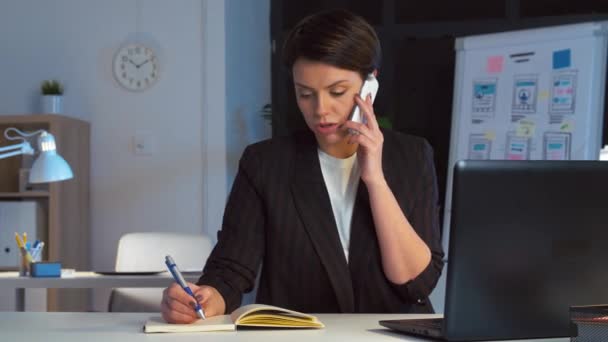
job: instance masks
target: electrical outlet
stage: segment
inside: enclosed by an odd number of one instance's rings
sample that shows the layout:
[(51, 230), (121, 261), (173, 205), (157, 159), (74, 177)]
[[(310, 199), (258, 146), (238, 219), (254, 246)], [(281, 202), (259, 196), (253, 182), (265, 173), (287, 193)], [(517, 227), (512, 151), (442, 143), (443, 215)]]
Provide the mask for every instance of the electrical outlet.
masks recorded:
[(155, 140), (153, 134), (150, 132), (136, 132), (133, 138), (133, 153), (136, 155), (151, 155), (155, 153)]

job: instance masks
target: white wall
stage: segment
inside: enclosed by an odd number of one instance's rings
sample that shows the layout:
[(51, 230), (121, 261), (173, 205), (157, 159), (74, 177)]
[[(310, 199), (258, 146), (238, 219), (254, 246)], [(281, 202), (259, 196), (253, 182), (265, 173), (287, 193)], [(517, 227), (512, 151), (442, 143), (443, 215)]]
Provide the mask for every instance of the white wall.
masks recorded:
[(226, 73), (225, 48), (226, 44), (225, 21), (225, 3), (221, 0), (208, 0), (203, 2), (202, 14), (203, 28), (203, 68), (201, 77), (204, 83), (202, 100), (203, 116), (203, 175), (203, 214), (205, 230), (215, 243), (216, 233), (220, 228), (227, 191), (225, 186), (226, 178), (226, 136), (225, 132), (226, 120)]
[(259, 141), (271, 136), (271, 127), (261, 116), (259, 112), (264, 105), (271, 102), (271, 85), (270, 78), (271, 72), (270, 17), (270, 2), (253, 0), (226, 1), (226, 72), (227, 92), (226, 141), (228, 170), (227, 185), (231, 186), (238, 167), (238, 162), (245, 146), (253, 142)]
[[(248, 0), (226, 1), (226, 94), (226, 155), (227, 161), (226, 184), (230, 189), (238, 168), (238, 162), (245, 146), (256, 141), (262, 140), (271, 136), (271, 127), (260, 115), (259, 111), (266, 103), (270, 103), (271, 97), (270, 67), (271, 62), (270, 27), (270, 1)], [(256, 291), (244, 295), (243, 304), (252, 303), (255, 299)]]
[[(113, 267), (117, 241), (123, 233), (139, 231), (205, 232), (213, 237), (220, 226), (227, 190), (236, 169), (236, 157), (247, 143), (269, 136), (256, 112), (270, 99), (269, 1), (243, 0), (163, 0), (53, 0), (3, 0), (0, 12), (0, 78), (0, 115), (38, 112), (38, 86), (42, 79), (57, 78), (65, 83), (65, 114), (91, 122), (91, 260), (93, 269), (109, 269)], [(161, 79), (150, 89), (141, 94), (122, 90), (112, 78), (111, 63), (113, 55), (120, 45), (137, 38), (157, 47), (160, 53)], [(133, 155), (132, 138), (136, 132), (150, 133), (155, 152), (148, 156)]]

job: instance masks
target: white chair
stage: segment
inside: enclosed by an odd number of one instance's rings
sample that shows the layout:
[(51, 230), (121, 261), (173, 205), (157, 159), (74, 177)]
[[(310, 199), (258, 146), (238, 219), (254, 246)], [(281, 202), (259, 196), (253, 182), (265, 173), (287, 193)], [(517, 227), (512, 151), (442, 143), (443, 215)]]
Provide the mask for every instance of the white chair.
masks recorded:
[[(213, 246), (209, 238), (201, 234), (167, 233), (145, 232), (147, 233), (131, 233), (123, 235), (119, 240), (117, 252), (115, 270), (119, 272), (158, 272), (167, 270), (164, 262), (166, 255), (171, 255), (182, 272), (192, 271), (201, 272)], [(111, 291), (108, 310), (112, 312), (159, 312), (163, 288), (118, 288)]]

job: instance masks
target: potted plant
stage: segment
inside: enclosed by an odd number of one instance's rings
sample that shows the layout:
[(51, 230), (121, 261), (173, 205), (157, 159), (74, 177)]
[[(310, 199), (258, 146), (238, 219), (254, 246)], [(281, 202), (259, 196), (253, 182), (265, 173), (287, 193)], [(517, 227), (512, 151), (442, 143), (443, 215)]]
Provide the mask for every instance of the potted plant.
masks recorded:
[(42, 113), (62, 113), (63, 95), (64, 90), (63, 86), (59, 81), (55, 80), (46, 80), (41, 83), (42, 103)]

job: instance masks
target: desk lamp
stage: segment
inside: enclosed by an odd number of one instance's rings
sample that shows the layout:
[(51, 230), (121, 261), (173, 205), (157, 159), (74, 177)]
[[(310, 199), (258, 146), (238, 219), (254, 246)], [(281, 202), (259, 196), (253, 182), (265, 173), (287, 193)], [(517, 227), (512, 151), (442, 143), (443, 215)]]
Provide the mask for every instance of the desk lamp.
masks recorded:
[[(23, 132), (15, 128), (11, 127), (5, 130), (4, 135), (7, 140), (19, 140), (23, 142), (17, 144), (4, 147), (0, 147), (0, 159), (23, 154), (29, 155), (33, 155), (35, 152), (31, 145), (26, 138), (38, 135), (37, 146), (40, 153), (33, 163), (30, 171), (29, 180), (30, 183), (40, 183), (60, 181), (73, 178), (73, 173), (67, 162), (56, 151), (56, 147), (55, 140), (53, 135), (44, 130), (40, 130), (33, 132)], [(15, 132), (17, 136), (9, 136), (9, 132)]]

